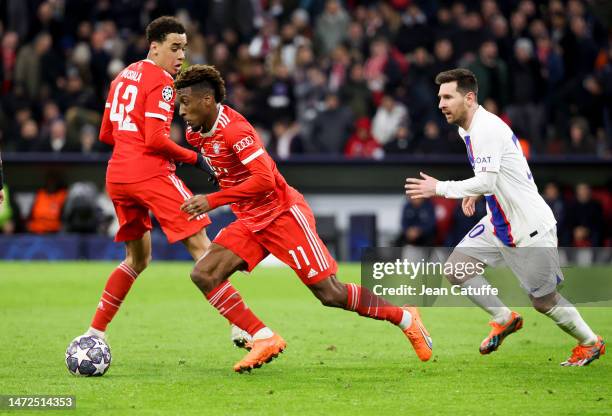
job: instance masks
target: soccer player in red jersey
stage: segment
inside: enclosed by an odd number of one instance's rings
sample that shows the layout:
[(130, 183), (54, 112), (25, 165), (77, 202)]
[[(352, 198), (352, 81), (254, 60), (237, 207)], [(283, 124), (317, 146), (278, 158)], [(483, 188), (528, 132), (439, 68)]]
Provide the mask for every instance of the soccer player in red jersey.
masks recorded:
[(192, 279), (213, 306), (234, 325), (249, 333), (253, 339), (250, 352), (233, 367), (236, 372), (250, 371), (275, 358), (286, 346), (285, 341), (264, 325), (244, 303), (240, 295), (227, 279), (237, 270), (251, 270), (270, 253), (291, 267), (323, 305), (347, 309), (367, 317), (388, 321), (400, 327), (409, 339), (420, 359), (426, 362), (431, 356), (431, 340), (420, 319), (417, 309), (413, 307), (397, 307), (356, 284), (343, 284), (336, 277), (337, 265), (316, 233), (314, 216), (302, 195), (288, 184), (278, 171), (251, 124), (240, 114), (221, 102), (225, 99), (224, 80), (213, 66), (194, 65), (179, 74), (175, 82), (181, 115), (188, 124), (187, 141), (202, 152), (218, 179), (221, 190), (211, 194), (194, 196), (183, 204), (182, 209), (194, 218), (222, 205), (230, 204), (237, 220), (221, 231), (212, 243), (205, 256), (197, 262), (191, 274)]
[(203, 256), (210, 243), (203, 229), (211, 222), (206, 214), (190, 220), (188, 215), (180, 211), (181, 204), (193, 195), (175, 173), (175, 161), (191, 164), (206, 171), (207, 165), (201, 155), (178, 145), (169, 138), (170, 125), (173, 116), (175, 96), (173, 77), (179, 71), (184, 59), (187, 40), (183, 25), (176, 18), (164, 16), (154, 20), (147, 27), (146, 34), (150, 47), (147, 59), (135, 62), (118, 74), (111, 84), (105, 107), (99, 138), (103, 142), (113, 146), (113, 152), (107, 168), (106, 189), (114, 205), (120, 226), (115, 238), (116, 242), (126, 242), (126, 258), (110, 275), (87, 334), (105, 338), (105, 331), (138, 276), (147, 266), (151, 259), (151, 222), (149, 211), (153, 212), (170, 243), (182, 241), (195, 261)]

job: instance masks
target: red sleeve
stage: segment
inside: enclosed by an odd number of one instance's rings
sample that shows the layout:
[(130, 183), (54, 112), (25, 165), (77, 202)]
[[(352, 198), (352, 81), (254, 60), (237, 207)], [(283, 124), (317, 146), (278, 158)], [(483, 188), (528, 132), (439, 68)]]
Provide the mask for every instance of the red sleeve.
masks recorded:
[(99, 134), (99, 140), (102, 142), (111, 146), (114, 146), (115, 142), (112, 133), (113, 131), (112, 124), (109, 118), (110, 107), (110, 103), (106, 103)]
[(175, 93), (172, 84), (172, 78), (164, 76), (159, 82), (154, 83), (154, 86), (147, 93), (145, 105), (145, 129), (144, 133), (145, 141), (145, 145), (149, 148), (158, 152), (170, 159), (191, 164), (195, 164), (197, 159), (197, 155), (193, 150), (186, 149), (175, 143), (170, 138), (170, 125), (173, 117)]
[(247, 199), (262, 193), (268, 192), (274, 189), (275, 183), (274, 175), (272, 169), (271, 160), (266, 153), (266, 157), (258, 157), (246, 165), (251, 175), (248, 179), (238, 185), (207, 195), (208, 203), (211, 209), (238, 201), (242, 199)]

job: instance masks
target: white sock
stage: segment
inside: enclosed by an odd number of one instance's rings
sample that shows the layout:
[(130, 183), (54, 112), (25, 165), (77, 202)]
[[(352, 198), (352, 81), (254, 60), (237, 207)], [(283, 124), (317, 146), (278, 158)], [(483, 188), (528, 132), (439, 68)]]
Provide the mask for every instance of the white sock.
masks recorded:
[(103, 331), (98, 330), (90, 326), (86, 333), (86, 335), (95, 336), (104, 340), (106, 339), (105, 334), (105, 332)]
[(266, 339), (271, 337), (275, 334), (268, 327), (264, 327), (256, 332), (253, 336), (253, 340), (255, 340)]
[(597, 341), (597, 336), (583, 319), (577, 309), (563, 297), (560, 297), (559, 302), (545, 314), (549, 317), (565, 332), (577, 339), (581, 345), (594, 345)]
[[(503, 302), (496, 295), (489, 294), (485, 295), (466, 295), (470, 300), (491, 315), (493, 321), (501, 325), (507, 323), (511, 317), (511, 310), (503, 304)], [(477, 289), (490, 286), (490, 283), (482, 276), (476, 276), (460, 284), (464, 288), (472, 288)], [(485, 292), (484, 288), (481, 293)]]
[(403, 314), (402, 319), (398, 325), (402, 330), (405, 330), (411, 326), (412, 322), (412, 318), (411, 314), (407, 311), (403, 309)]

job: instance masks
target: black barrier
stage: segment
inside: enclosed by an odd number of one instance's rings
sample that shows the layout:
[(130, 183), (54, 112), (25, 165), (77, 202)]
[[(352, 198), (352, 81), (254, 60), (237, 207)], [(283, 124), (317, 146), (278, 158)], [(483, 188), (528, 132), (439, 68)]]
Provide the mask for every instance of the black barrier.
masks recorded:
[[(439, 179), (461, 179), (473, 176), (465, 155), (388, 156), (381, 160), (344, 159), (339, 156), (312, 155), (295, 157), (288, 160), (277, 160), (278, 167), (289, 183), (304, 193), (402, 193), (406, 176), (416, 177), (421, 170)], [(6, 180), (14, 191), (33, 190), (43, 185), (45, 176), (49, 170), (60, 171), (66, 182), (93, 181), (99, 188), (104, 185), (106, 166), (109, 154), (101, 154), (3, 153), (3, 157)], [(585, 182), (593, 186), (603, 186), (612, 182), (612, 161), (601, 158), (569, 155), (560, 157), (535, 157), (528, 161), (537, 183), (541, 185), (551, 180), (569, 185)], [(213, 189), (202, 174), (190, 165), (178, 169), (177, 173), (193, 191), (207, 192)]]

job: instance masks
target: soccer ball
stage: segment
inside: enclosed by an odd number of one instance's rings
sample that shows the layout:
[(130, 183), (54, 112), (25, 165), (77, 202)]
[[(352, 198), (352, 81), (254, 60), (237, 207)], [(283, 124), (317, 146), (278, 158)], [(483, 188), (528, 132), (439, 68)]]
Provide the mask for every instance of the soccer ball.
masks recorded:
[(82, 335), (75, 338), (69, 345), (66, 351), (65, 358), (66, 365), (71, 374), (78, 376), (103, 376), (111, 365), (111, 354), (110, 349), (105, 341), (95, 336)]

